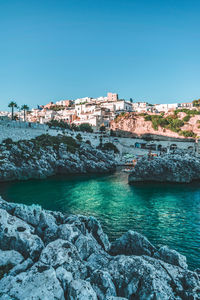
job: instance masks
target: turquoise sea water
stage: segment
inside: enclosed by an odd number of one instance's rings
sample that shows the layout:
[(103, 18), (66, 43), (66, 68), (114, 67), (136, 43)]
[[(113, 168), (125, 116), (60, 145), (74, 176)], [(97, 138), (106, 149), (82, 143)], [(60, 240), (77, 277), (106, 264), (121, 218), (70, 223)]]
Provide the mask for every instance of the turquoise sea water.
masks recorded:
[(128, 186), (127, 174), (118, 172), (110, 175), (77, 175), (65, 177), (58, 176), (43, 180), (33, 180), (21, 182), (0, 183), (0, 193), (4, 199), (8, 201), (29, 204), (38, 203), (45, 209), (56, 210), (68, 213), (88, 215), (92, 215), (98, 218), (101, 222), (105, 231), (111, 240), (120, 236), (129, 229), (135, 230), (145, 235), (154, 244), (159, 246), (165, 244), (187, 256), (188, 262), (191, 268), (200, 267), (200, 183), (189, 184), (185, 185), (149, 183)]

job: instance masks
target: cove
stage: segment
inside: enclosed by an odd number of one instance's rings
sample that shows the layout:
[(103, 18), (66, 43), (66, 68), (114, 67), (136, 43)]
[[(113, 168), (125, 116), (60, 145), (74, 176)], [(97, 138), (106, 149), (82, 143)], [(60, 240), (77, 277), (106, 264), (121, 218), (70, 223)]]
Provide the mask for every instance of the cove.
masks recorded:
[(40, 205), (45, 209), (56, 210), (70, 214), (79, 214), (95, 216), (101, 223), (110, 240), (117, 238), (130, 229), (135, 230), (144, 235), (156, 246), (166, 245), (186, 256), (189, 265), (192, 269), (200, 267), (200, 183), (184, 184), (179, 185), (175, 184), (146, 183), (136, 184), (132, 186), (128, 185), (127, 173), (117, 172), (116, 173), (107, 175), (81, 175), (57, 176), (42, 180), (35, 180), (0, 183), (0, 194), (3, 199), (12, 202), (23, 203), (27, 205), (36, 204)]

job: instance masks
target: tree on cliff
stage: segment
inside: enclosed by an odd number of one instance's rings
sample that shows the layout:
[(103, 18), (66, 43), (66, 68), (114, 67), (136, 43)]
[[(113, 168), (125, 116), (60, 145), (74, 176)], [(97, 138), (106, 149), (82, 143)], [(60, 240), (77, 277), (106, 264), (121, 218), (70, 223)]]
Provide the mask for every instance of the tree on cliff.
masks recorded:
[(11, 101), (8, 105), (9, 108), (11, 108), (11, 115), (12, 113), (11, 118), (13, 121), (14, 119), (14, 108), (17, 108), (17, 103), (13, 101)]
[(100, 128), (100, 132), (102, 132), (102, 133), (106, 131), (106, 127), (103, 125), (101, 125)]
[(30, 110), (29, 109), (29, 108), (25, 103), (23, 106), (22, 104), (21, 110), (23, 110), (24, 114), (24, 123), (26, 120), (26, 111)]

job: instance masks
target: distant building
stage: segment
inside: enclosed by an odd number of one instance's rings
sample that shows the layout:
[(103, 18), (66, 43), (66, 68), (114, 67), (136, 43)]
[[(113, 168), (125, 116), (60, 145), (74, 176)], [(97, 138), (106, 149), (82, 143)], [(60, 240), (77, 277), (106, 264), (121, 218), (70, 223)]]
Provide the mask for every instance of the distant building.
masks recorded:
[(79, 98), (75, 100), (75, 104), (88, 103), (92, 102), (93, 100), (93, 98), (89, 97), (85, 97), (83, 98)]
[(146, 102), (133, 102), (135, 103), (131, 103), (132, 107), (132, 110), (136, 112), (144, 112), (148, 111), (148, 106), (150, 105)]
[(52, 102), (49, 103), (43, 106), (43, 108), (50, 109), (50, 108), (55, 106), (57, 105)]
[(193, 108), (193, 103), (191, 102), (187, 102), (189, 103), (181, 103), (180, 106), (182, 108), (193, 109), (194, 107)]
[(73, 102), (72, 100), (59, 100), (61, 101), (57, 101), (56, 104), (57, 105), (69, 107), (70, 106), (74, 103)]
[(107, 92), (107, 101), (109, 102), (114, 101), (112, 102), (118, 101), (118, 94), (117, 93), (113, 93), (109, 92), (108, 94)]
[(107, 108), (108, 109), (112, 112), (122, 111), (131, 112), (132, 110), (132, 103), (130, 102), (128, 102), (124, 100), (119, 100), (117, 101), (113, 101), (109, 102), (101, 103), (101, 107)]
[(178, 109), (179, 105), (178, 103), (174, 103), (170, 104), (156, 104), (154, 105), (154, 109), (158, 112), (165, 112), (172, 111)]

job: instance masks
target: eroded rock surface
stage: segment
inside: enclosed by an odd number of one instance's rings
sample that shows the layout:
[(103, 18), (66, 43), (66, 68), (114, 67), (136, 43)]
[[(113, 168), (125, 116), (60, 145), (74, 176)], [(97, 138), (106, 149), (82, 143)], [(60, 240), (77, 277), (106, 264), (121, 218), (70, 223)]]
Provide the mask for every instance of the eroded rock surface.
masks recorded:
[(133, 231), (128, 232), (114, 242), (110, 244), (98, 221), (94, 217), (77, 216), (73, 215), (67, 216), (58, 212), (45, 211), (38, 206), (27, 206), (19, 204), (10, 203), (0, 200), (0, 300), (52, 300), (56, 299), (81, 300), (94, 300), (157, 299), (161, 300), (200, 299), (200, 286), (199, 269), (195, 272), (188, 270), (186, 258), (177, 252), (165, 246), (158, 249), (154, 246), (142, 235)]
[(149, 159), (146, 157), (141, 158), (137, 163), (135, 167), (132, 172), (129, 176), (129, 183), (150, 181), (163, 182), (167, 182), (188, 183), (200, 179), (200, 158), (193, 155), (180, 153), (176, 153), (174, 154), (167, 154), (156, 157)]
[(55, 137), (48, 135), (43, 135), (31, 140), (26, 140), (15, 142), (9, 139), (5, 140), (5, 142), (0, 145), (0, 181), (23, 180), (34, 178), (45, 178), (57, 174), (89, 173), (101, 173), (113, 171), (115, 169), (116, 163), (112, 154), (112, 153), (102, 151), (93, 147), (86, 143), (81, 143), (72, 137), (59, 135)]

